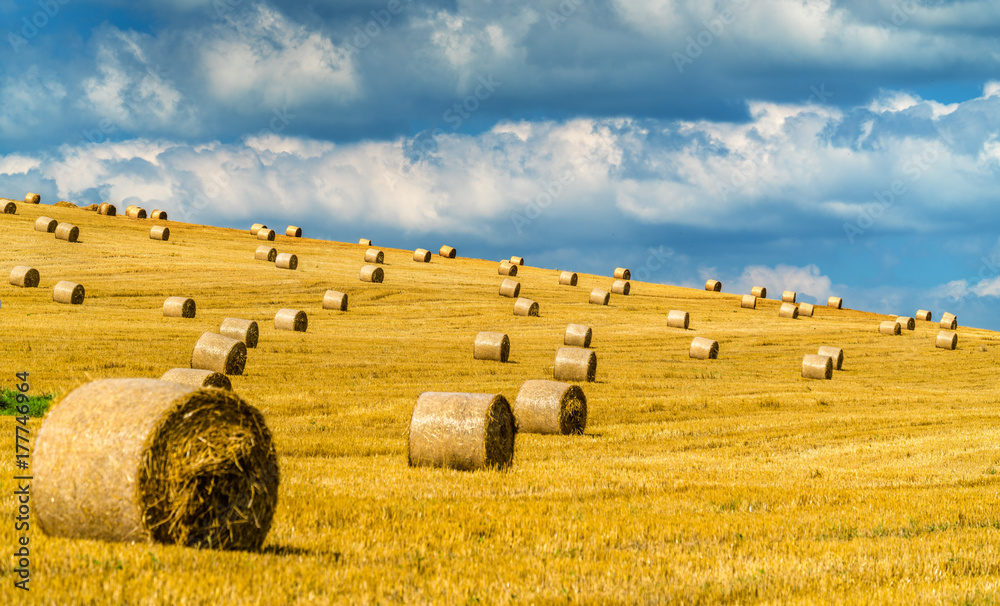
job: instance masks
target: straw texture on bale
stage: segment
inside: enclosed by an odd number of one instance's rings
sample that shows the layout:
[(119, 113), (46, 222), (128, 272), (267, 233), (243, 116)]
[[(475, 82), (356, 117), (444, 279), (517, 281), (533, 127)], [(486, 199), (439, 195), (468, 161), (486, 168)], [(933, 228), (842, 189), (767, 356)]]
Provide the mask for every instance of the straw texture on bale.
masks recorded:
[(129, 205), (126, 210), (126, 216), (130, 218), (137, 219), (147, 219), (147, 214), (146, 210), (138, 206), (134, 205)]
[(176, 296), (167, 298), (163, 306), (163, 316), (168, 317), (194, 318), (196, 314), (196, 305), (193, 299), (185, 297)]
[(79, 305), (83, 303), (85, 298), (85, 290), (83, 286), (69, 281), (60, 281), (55, 286), (53, 292), (53, 301), (57, 303)]
[(54, 204), (54, 206), (64, 208), (79, 208), (79, 206), (73, 203), (66, 201), (59, 201)]
[(277, 312), (274, 319), (274, 325), (275, 329), (302, 332), (306, 332), (308, 325), (307, 315), (304, 311), (292, 309), (282, 309)]
[(371, 263), (380, 264), (384, 263), (384, 252), (377, 249), (372, 248), (367, 250), (364, 257), (364, 261), (367, 263)]
[(592, 340), (592, 330), (589, 326), (578, 324), (569, 324), (564, 337), (564, 345), (574, 347), (578, 347), (589, 348)]
[(802, 303), (798, 305), (799, 309), (799, 317), (812, 317), (814, 314), (814, 305), (809, 303)]
[(3, 204), (3, 214), (16, 214), (17, 210), (17, 205), (13, 202), (7, 202)]
[(286, 227), (285, 236), (290, 237), (300, 238), (302, 235), (302, 230), (300, 227), (290, 225)]
[(831, 357), (825, 355), (811, 354), (806, 354), (803, 359), (801, 375), (804, 378), (827, 380), (831, 379), (833, 375), (833, 362)]
[(92, 204), (87, 206), (81, 207), (81, 209), (87, 211), (96, 212), (98, 209), (98, 204)]
[(524, 261), (523, 257), (517, 256), (512, 256), (509, 261), (513, 264), (515, 265), (522, 266), (524, 265)]
[(821, 346), (818, 350), (818, 355), (829, 356), (832, 360), (834, 370), (841, 370), (844, 358), (843, 349), (830, 346)]
[(431, 252), (428, 250), (419, 248), (414, 251), (413, 256), (413, 261), (423, 263), (429, 263), (431, 259)]
[(915, 330), (915, 319), (911, 317), (905, 317), (901, 316), (896, 318), (896, 321), (900, 323), (902, 330)]
[(779, 310), (779, 317), (795, 319), (798, 318), (799, 312), (798, 306), (792, 303), (783, 303)]
[(266, 228), (262, 228), (257, 232), (256, 236), (258, 240), (269, 241), (274, 241), (276, 237), (275, 231), (271, 229)]
[(370, 239), (362, 238), (360, 239), (359, 240), (359, 244), (362, 245), (368, 246), (372, 246), (372, 242)]
[(944, 329), (953, 330), (957, 329), (958, 326), (957, 321), (957, 317), (953, 314), (947, 312), (943, 314), (939, 323), (940, 328)]
[(382, 268), (372, 265), (365, 265), (360, 272), (360, 280), (365, 282), (382, 283), (384, 279), (384, 272)]
[(275, 262), (277, 256), (277, 252), (275, 248), (265, 245), (261, 245), (256, 248), (254, 259), (271, 262)]
[(250, 234), (256, 236), (258, 232), (262, 229), (266, 229), (268, 227), (264, 224), (260, 223), (253, 223), (250, 229)]
[(508, 261), (500, 261), (498, 268), (498, 274), (506, 276), (515, 277), (517, 276), (518, 266), (513, 264)]
[(103, 203), (98, 206), (97, 213), (101, 215), (110, 216), (116, 216), (117, 212), (116, 208), (113, 204), (107, 203)]
[(755, 309), (756, 305), (757, 297), (753, 295), (743, 295), (741, 302), (741, 308), (750, 309)]
[(765, 299), (767, 298), (767, 292), (766, 287), (754, 286), (751, 290), (751, 295), (752, 295), (758, 298)]
[(348, 298), (347, 294), (337, 291), (329, 290), (325, 292), (322, 305), (323, 309), (332, 310), (347, 311), (348, 307)]
[(154, 220), (161, 220), (165, 221), (169, 219), (168, 218), (167, 212), (159, 209), (154, 209), (150, 215), (150, 218)]
[(259, 550), (270, 528), (277, 502), (279, 467), (272, 438), (261, 413), (232, 392), (220, 389), (202, 389), (154, 379), (108, 379), (85, 384), (66, 395), (50, 412), (39, 431), (32, 459), (32, 495), (39, 524), (47, 535), (123, 542), (148, 541), (194, 547), (240, 550)]
[(901, 328), (900, 323), (894, 320), (880, 322), (879, 331), (882, 334), (897, 335), (901, 335)]
[(58, 225), (58, 221), (51, 218), (42, 216), (37, 218), (34, 225), (34, 230), (46, 233), (54, 233)]
[(259, 327), (256, 321), (234, 318), (225, 318), (222, 323), (220, 329), (220, 334), (243, 343), (248, 349), (257, 347), (259, 339)]
[(79, 238), (79, 229), (78, 227), (68, 223), (59, 223), (55, 230), (55, 238), (69, 242), (77, 242)]
[(721, 282), (717, 280), (711, 279), (706, 281), (705, 288), (706, 291), (715, 292), (721, 292), (722, 286)]
[(231, 381), (226, 375), (209, 370), (182, 368), (177, 368), (166, 371), (159, 380), (171, 382), (198, 388), (212, 387), (232, 391)]
[(521, 286), (519, 282), (509, 279), (504, 279), (501, 284), (499, 290), (499, 295), (504, 297), (513, 298), (517, 298), (519, 295)]
[(509, 360), (510, 344), (507, 334), (495, 332), (479, 332), (476, 337), (474, 344), (474, 359), (479, 360), (490, 360), (505, 363)]
[(689, 313), (681, 310), (672, 310), (668, 312), (667, 319), (667, 327), (687, 329), (689, 327), (690, 317)]
[(617, 294), (628, 296), (630, 292), (630, 282), (625, 280), (616, 280), (612, 286), (612, 293)]
[(796, 303), (797, 293), (793, 291), (783, 291), (781, 301), (789, 303)]
[(916, 320), (927, 321), (932, 321), (932, 313), (927, 310), (918, 310), (915, 317)]
[(940, 331), (936, 338), (936, 347), (951, 350), (957, 349), (958, 334), (954, 332), (946, 331)]
[(27, 204), (40, 204), (41, 198), (40, 194), (32, 193), (27, 193), (24, 202)]
[(297, 255), (290, 253), (279, 253), (275, 259), (275, 265), (279, 268), (293, 270), (297, 269), (298, 260)]
[(26, 288), (34, 288), (39, 286), (40, 280), (40, 273), (35, 269), (28, 266), (15, 266), (10, 274), (9, 281), (11, 285)]
[(519, 432), (539, 434), (583, 434), (586, 428), (587, 412), (586, 396), (579, 386), (561, 382), (545, 380), (527, 380), (520, 388), (513, 405), (513, 412)]
[(233, 338), (210, 332), (205, 332), (197, 341), (193, 351), (190, 365), (192, 369), (210, 370), (228, 375), (242, 375), (245, 367), (247, 351), (247, 347), (243, 342)]
[(578, 275), (573, 272), (561, 272), (559, 279), (559, 284), (562, 285), (577, 286), (578, 280)]
[(457, 250), (453, 247), (447, 245), (443, 245), (439, 250), (439, 256), (452, 259), (456, 258), (457, 254)]
[(626, 280), (630, 280), (631, 276), (631, 273), (629, 269), (619, 267), (614, 270), (613, 276), (615, 279)]
[(610, 300), (610, 293), (601, 289), (594, 289), (590, 295), (589, 303), (599, 305), (608, 305)]
[(838, 297), (834, 297), (830, 296), (828, 300), (827, 306), (833, 308), (838, 309), (842, 309), (842, 298)]
[(596, 354), (593, 350), (576, 347), (561, 347), (557, 352), (553, 373), (554, 379), (558, 381), (581, 381), (593, 382), (596, 378), (597, 359)]
[(150, 235), (150, 239), (162, 241), (168, 241), (170, 233), (169, 228), (164, 226), (155, 226), (151, 228)]
[(717, 359), (719, 351), (719, 345), (717, 341), (702, 337), (695, 337), (691, 344), (688, 357), (698, 359)]
[(510, 405), (502, 394), (490, 394), (426, 392), (419, 396), (411, 417), (409, 428), (408, 461), (410, 466), (444, 467), (466, 471), (488, 468), (507, 468), (513, 461), (516, 425)]
[(537, 317), (539, 314), (539, 304), (532, 300), (525, 298), (518, 298), (514, 306), (514, 315), (521, 316), (533, 316)]

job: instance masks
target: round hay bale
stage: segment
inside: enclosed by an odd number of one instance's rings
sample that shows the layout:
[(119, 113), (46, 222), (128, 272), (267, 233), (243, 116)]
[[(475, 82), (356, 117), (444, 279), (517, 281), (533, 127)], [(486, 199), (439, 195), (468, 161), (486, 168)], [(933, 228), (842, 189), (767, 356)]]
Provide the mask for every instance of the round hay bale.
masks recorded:
[(879, 330), (880, 334), (897, 335), (901, 335), (901, 327), (899, 323), (894, 320), (890, 320), (888, 321), (884, 321), (880, 323)]
[(587, 412), (586, 396), (579, 386), (561, 382), (545, 380), (527, 380), (521, 387), (514, 402), (512, 409), (519, 432), (539, 434), (560, 434), (564, 435), (583, 434), (586, 428)]
[(60, 281), (55, 286), (53, 292), (53, 301), (57, 303), (79, 305), (83, 303), (85, 298), (85, 290), (83, 286), (69, 281)]
[(54, 233), (58, 225), (58, 220), (43, 216), (36, 219), (34, 226), (35, 231), (46, 233)]
[(64, 208), (72, 208), (77, 209), (81, 207), (73, 203), (66, 201), (59, 201), (54, 204), (54, 206)]
[(766, 287), (754, 286), (751, 290), (751, 295), (752, 295), (758, 298), (765, 299), (767, 298), (767, 292)]
[(414, 251), (413, 256), (413, 261), (423, 263), (429, 263), (431, 259), (431, 252), (428, 250), (419, 248)]
[(347, 294), (337, 291), (329, 290), (325, 292), (322, 305), (323, 309), (331, 310), (348, 311), (348, 298)]
[(757, 296), (751, 295), (743, 295), (741, 302), (741, 308), (750, 309), (756, 309)]
[(205, 332), (197, 341), (193, 351), (190, 365), (192, 369), (210, 370), (228, 375), (242, 375), (245, 367), (247, 352), (247, 347), (243, 342), (233, 338), (210, 332)]
[(614, 270), (613, 275), (614, 279), (626, 280), (630, 280), (631, 276), (631, 273), (629, 269), (619, 267)]
[(453, 247), (447, 245), (443, 245), (439, 250), (439, 256), (452, 259), (456, 258), (457, 254), (457, 250)]
[(630, 291), (630, 282), (623, 280), (616, 280), (613, 284), (611, 292), (615, 294), (625, 295), (625, 296), (629, 295)]
[(40, 273), (35, 269), (28, 266), (15, 266), (12, 271), (9, 278), (9, 283), (14, 286), (26, 288), (34, 288), (39, 286), (40, 280)]
[(830, 380), (833, 375), (833, 362), (830, 356), (822, 355), (806, 354), (803, 359), (801, 374), (802, 378), (819, 379)]
[(702, 337), (695, 337), (691, 344), (688, 357), (698, 359), (717, 359), (719, 351), (719, 345), (717, 341)]
[(690, 316), (688, 312), (677, 310), (672, 310), (668, 312), (667, 319), (667, 323), (668, 327), (675, 328), (689, 329)]
[(572, 347), (576, 347), (589, 348), (592, 340), (592, 330), (589, 326), (578, 324), (569, 324), (564, 335), (564, 345)]
[(779, 310), (779, 317), (795, 319), (798, 318), (799, 312), (798, 306), (792, 303), (783, 303)]
[(274, 262), (277, 256), (277, 252), (275, 248), (265, 245), (261, 245), (256, 248), (254, 258), (257, 260), (261, 260), (270, 262)]
[(941, 319), (939, 323), (940, 328), (950, 330), (954, 330), (958, 328), (957, 319), (956, 315), (946, 312), (942, 314)]
[(793, 291), (783, 291), (781, 298), (782, 302), (791, 303), (796, 303), (797, 293)]
[(257, 322), (249, 320), (234, 318), (225, 318), (222, 323), (220, 329), (220, 334), (229, 338), (242, 342), (248, 349), (257, 347), (259, 339), (259, 328)]
[(712, 292), (721, 292), (722, 286), (721, 282), (711, 279), (706, 281), (705, 286), (705, 290)]
[(258, 240), (269, 241), (274, 241), (276, 236), (275, 231), (271, 229), (266, 228), (262, 228), (257, 232), (256, 236)]
[(363, 238), (359, 239), (359, 245), (369, 246), (369, 247), (373, 245), (371, 239), (370, 239)]
[(87, 206), (81, 207), (81, 210), (96, 212), (98, 208), (98, 204), (92, 204)]
[(306, 332), (308, 324), (307, 316), (304, 311), (292, 309), (281, 309), (276, 314), (274, 320), (274, 329), (302, 332)]
[(932, 313), (927, 310), (918, 310), (915, 316), (915, 320), (928, 321), (932, 321)]
[(163, 307), (163, 315), (167, 317), (194, 318), (196, 314), (196, 305), (194, 300), (190, 298), (177, 296), (166, 298)]
[(40, 204), (41, 196), (35, 193), (27, 193), (24, 200), (25, 204)]
[(55, 238), (58, 239), (73, 243), (78, 241), (79, 235), (79, 229), (78, 227), (68, 223), (59, 223), (55, 230)]
[(509, 279), (504, 279), (501, 284), (499, 290), (499, 295), (503, 297), (516, 298), (519, 296), (521, 286), (519, 282)]
[(505, 363), (509, 360), (510, 342), (507, 334), (495, 332), (479, 332), (476, 337), (474, 344), (474, 359), (479, 360), (489, 360)]
[(290, 253), (279, 253), (275, 259), (275, 264), (277, 268), (296, 270), (298, 262), (297, 255)]
[(475, 470), (487, 468), (506, 469), (513, 461), (516, 425), (509, 402), (501, 394), (482, 394), (426, 392), (419, 396), (411, 417), (409, 431), (408, 464), (412, 466), (446, 467), (458, 470)]
[(101, 215), (110, 216), (116, 216), (117, 212), (116, 208), (113, 204), (107, 203), (101, 203), (97, 209), (97, 213)]
[(524, 265), (524, 261), (523, 257), (517, 256), (512, 256), (509, 261), (513, 264), (515, 265), (522, 266)]
[(818, 350), (817, 355), (828, 356), (831, 358), (834, 370), (841, 370), (844, 358), (843, 349), (830, 346), (821, 346)]
[(146, 210), (138, 206), (134, 205), (129, 205), (126, 210), (126, 216), (133, 219), (147, 219), (147, 214)]
[(514, 315), (519, 316), (539, 316), (539, 307), (538, 303), (526, 298), (518, 298), (514, 306)]
[(150, 218), (154, 220), (160, 220), (164, 221), (168, 220), (167, 212), (159, 209), (154, 209), (150, 214)]
[(937, 334), (935, 347), (951, 350), (957, 349), (958, 334), (954, 332), (946, 331), (942, 331)]
[(261, 229), (265, 229), (268, 227), (264, 224), (260, 223), (253, 223), (250, 229), (250, 234), (256, 236)]
[(183, 368), (175, 368), (168, 371), (161, 376), (160, 380), (186, 385), (197, 388), (206, 388), (211, 387), (232, 391), (231, 381), (226, 375), (208, 370)]
[(500, 261), (498, 269), (498, 274), (506, 276), (515, 277), (517, 276), (518, 266), (513, 264), (508, 261)]
[(32, 495), (39, 524), (47, 535), (110, 541), (150, 541), (194, 547), (240, 550), (259, 550), (269, 531), (277, 501), (279, 470), (273, 441), (262, 414), (231, 391), (199, 388), (151, 379), (109, 379), (88, 383), (68, 393), (49, 413), (37, 435), (32, 461)]
[(168, 227), (162, 226), (154, 226), (150, 232), (150, 239), (161, 241), (168, 241), (170, 232)]
[(384, 252), (377, 249), (371, 248), (366, 251), (364, 258), (365, 263), (371, 263), (380, 264), (384, 263)]
[(553, 373), (554, 379), (558, 381), (580, 381), (593, 382), (596, 378), (597, 357), (593, 350), (576, 347), (560, 347), (557, 353)]
[(290, 225), (286, 227), (285, 235), (288, 237), (301, 238), (302, 234), (302, 229), (299, 227)]
[(799, 317), (812, 317), (814, 314), (814, 305), (809, 303), (802, 303), (798, 305), (799, 309)]
[(563, 271), (565, 272), (561, 272), (559, 279), (559, 284), (562, 285), (577, 286), (578, 280), (578, 275), (573, 272)]
[(366, 265), (361, 269), (360, 276), (360, 280), (364, 282), (382, 283), (384, 279), (384, 272), (382, 268), (372, 265)]
[(610, 298), (610, 293), (601, 289), (597, 289), (595, 288), (590, 295), (589, 303), (599, 305), (605, 306), (609, 304)]
[(842, 298), (830, 296), (828, 300), (827, 306), (836, 309), (842, 309)]
[(896, 321), (900, 323), (902, 330), (915, 330), (915, 319), (911, 317), (905, 317), (901, 316), (896, 318)]
[(7, 202), (3, 204), (3, 214), (16, 214), (17, 210), (17, 205), (13, 202)]

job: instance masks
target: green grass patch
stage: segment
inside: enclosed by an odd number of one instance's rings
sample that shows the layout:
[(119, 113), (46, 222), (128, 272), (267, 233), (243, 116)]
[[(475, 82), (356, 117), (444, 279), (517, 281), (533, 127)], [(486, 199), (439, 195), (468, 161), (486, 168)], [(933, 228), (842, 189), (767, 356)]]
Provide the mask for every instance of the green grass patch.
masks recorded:
[[(29, 395), (27, 401), (23, 403), (27, 405), (29, 410), (28, 417), (43, 417), (49, 409), (56, 394), (43, 394), (41, 395)], [(18, 391), (13, 389), (2, 389), (0, 392), (0, 415), (14, 416), (18, 415), (17, 409), (18, 405), (17, 400)]]

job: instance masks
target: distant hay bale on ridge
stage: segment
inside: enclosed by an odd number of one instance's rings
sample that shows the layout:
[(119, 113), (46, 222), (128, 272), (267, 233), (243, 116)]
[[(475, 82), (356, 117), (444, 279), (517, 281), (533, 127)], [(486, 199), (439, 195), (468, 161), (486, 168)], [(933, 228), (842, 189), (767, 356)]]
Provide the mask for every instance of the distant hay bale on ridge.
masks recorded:
[(261, 229), (265, 229), (268, 227), (264, 224), (260, 223), (253, 223), (249, 231), (251, 235), (257, 235)]
[(901, 328), (900, 323), (894, 320), (890, 320), (888, 321), (882, 321), (879, 327), (879, 331), (881, 334), (894, 335), (901, 335)]
[(828, 300), (827, 306), (836, 309), (842, 309), (843, 302), (842, 299), (843, 298), (830, 296)]
[(57, 303), (66, 304), (79, 305), (83, 304), (85, 297), (85, 290), (82, 285), (69, 281), (60, 281), (54, 286), (53, 295), (53, 301)]
[(957, 316), (951, 313), (945, 312), (942, 316), (939, 324), (940, 328), (950, 330), (956, 330), (958, 326), (957, 321)]
[(562, 381), (592, 382), (596, 380), (597, 357), (593, 350), (577, 347), (560, 347), (557, 352), (553, 372), (554, 380)]
[(258, 240), (269, 241), (274, 241), (276, 237), (275, 231), (266, 227), (261, 229), (257, 232), (256, 236)]
[(332, 310), (347, 311), (348, 307), (348, 295), (342, 292), (331, 290), (325, 292), (322, 305), (323, 309)]
[(833, 375), (833, 362), (830, 356), (814, 354), (808, 354), (803, 357), (801, 376), (805, 378), (827, 380), (831, 379)]
[(721, 292), (722, 284), (719, 280), (710, 279), (705, 282), (705, 290), (711, 292)]
[(34, 193), (27, 193), (24, 200), (25, 204), (40, 204), (41, 200), (41, 195)]
[(150, 231), (150, 239), (161, 241), (168, 241), (170, 233), (169, 228), (164, 226), (153, 226)]
[(515, 265), (522, 266), (524, 265), (524, 261), (523, 257), (517, 256), (512, 256), (509, 261), (513, 264)]
[(39, 286), (40, 282), (40, 275), (37, 269), (27, 266), (15, 266), (12, 271), (9, 277), (9, 283), (14, 286), (25, 288), (34, 288)]
[(506, 469), (513, 461), (516, 425), (510, 405), (502, 394), (490, 394), (425, 392), (419, 396), (411, 417), (409, 428), (408, 466), (444, 467), (466, 471), (488, 468)]
[(516, 277), (518, 272), (518, 266), (511, 263), (511, 262), (504, 260), (499, 263), (498, 270), (498, 274), (511, 277)]
[(150, 218), (154, 220), (158, 220), (167, 221), (168, 219), (168, 215), (166, 211), (158, 209), (154, 209), (150, 214)]
[(668, 312), (667, 319), (667, 326), (673, 328), (681, 328), (686, 330), (689, 327), (690, 317), (689, 313), (681, 310), (672, 310)]
[(59, 223), (56, 228), (54, 233), (56, 239), (63, 240), (72, 243), (78, 242), (80, 229), (76, 226), (68, 223)]
[(457, 250), (453, 247), (447, 245), (443, 245), (439, 250), (439, 256), (452, 259), (456, 258), (457, 254)]
[(513, 412), (519, 432), (525, 433), (570, 435), (584, 433), (587, 419), (587, 401), (583, 391), (579, 386), (567, 383), (547, 380), (528, 380), (521, 385), (513, 406)]
[(474, 359), (496, 361), (505, 363), (509, 360), (510, 345), (509, 336), (503, 333), (483, 331), (477, 334), (474, 343)]
[(49, 217), (41, 216), (36, 219), (34, 226), (35, 231), (46, 233), (54, 233), (58, 225), (58, 221)]
[(560, 273), (559, 282), (560, 285), (577, 286), (578, 280), (578, 275), (573, 272), (564, 271)]
[(629, 281), (623, 280), (616, 280), (612, 286), (612, 293), (626, 296), (629, 295), (631, 286)]
[(108, 216), (116, 216), (117, 212), (116, 207), (112, 204), (106, 203), (99, 204), (96, 212), (101, 215)]
[(535, 317), (539, 316), (539, 304), (532, 300), (525, 298), (518, 298), (514, 306), (514, 315), (521, 316), (531, 316)]
[(901, 326), (901, 330), (908, 330), (910, 331), (915, 330), (915, 319), (911, 317), (898, 316), (896, 320)]
[(275, 259), (275, 264), (277, 268), (292, 270), (297, 270), (298, 260), (297, 255), (290, 253), (279, 253)]
[(926, 321), (932, 321), (932, 313), (927, 310), (918, 310), (915, 316), (915, 320)]
[(593, 304), (605, 306), (609, 304), (610, 298), (610, 293), (604, 290), (595, 288), (590, 295), (589, 302), (591, 304)]
[(373, 265), (365, 265), (360, 272), (360, 280), (364, 282), (377, 283), (382, 283), (384, 279), (384, 270), (380, 267)]
[(371, 239), (370, 239), (363, 238), (359, 239), (359, 245), (369, 246), (369, 247), (373, 245)]
[(619, 267), (614, 270), (613, 277), (620, 280), (630, 280), (631, 276), (631, 273), (629, 269)]
[(293, 309), (281, 309), (276, 314), (274, 320), (274, 325), (275, 329), (299, 332), (306, 332), (308, 325), (307, 315), (304, 311)]
[(364, 258), (364, 262), (368, 263), (380, 264), (384, 263), (384, 252), (377, 249), (371, 248), (366, 251)]
[(163, 306), (163, 313), (164, 317), (194, 318), (196, 314), (196, 305), (194, 300), (190, 298), (179, 296), (174, 296), (166, 299)]
[(256, 248), (254, 259), (257, 260), (261, 260), (270, 262), (274, 262), (277, 256), (277, 252), (275, 248), (265, 245), (261, 245)]
[(147, 219), (147, 213), (145, 209), (136, 205), (131, 205), (126, 208), (126, 216), (133, 219)]
[(786, 318), (797, 319), (799, 315), (799, 311), (798, 307), (794, 304), (790, 303), (783, 303), (779, 310), (779, 317)]
[(767, 298), (767, 292), (766, 287), (754, 286), (751, 290), (751, 295), (758, 298), (765, 299)]
[(833, 362), (833, 366), (834, 370), (841, 370), (844, 359), (843, 349), (830, 346), (821, 346), (818, 350), (817, 355), (829, 356)]
[(220, 334), (226, 337), (242, 342), (248, 349), (257, 347), (259, 339), (259, 327), (256, 321), (234, 318), (225, 318), (222, 323), (220, 329)]
[(512, 298), (516, 298), (519, 296), (521, 285), (517, 281), (505, 278), (502, 282), (499, 289), (499, 295), (503, 297)]
[(702, 337), (695, 337), (691, 344), (688, 357), (696, 359), (717, 359), (719, 352), (719, 345), (717, 341)]
[(286, 227), (285, 235), (288, 237), (300, 238), (302, 235), (302, 229), (299, 227), (290, 225)]
[(431, 252), (428, 250), (419, 248), (414, 251), (413, 256), (413, 261), (423, 263), (429, 263), (431, 260)]
[(798, 307), (799, 307), (799, 317), (812, 317), (814, 314), (814, 305), (809, 303), (800, 303)]
[(753, 295), (743, 295), (741, 302), (741, 308), (750, 309), (755, 309), (756, 305), (757, 297)]
[(198, 388), (212, 387), (231, 391), (232, 387), (230, 379), (224, 374), (208, 370), (184, 368), (176, 368), (169, 370), (160, 377), (160, 381), (166, 381)]
[(781, 301), (788, 303), (796, 303), (797, 293), (794, 291), (783, 291)]
[(957, 333), (948, 331), (942, 331), (937, 334), (935, 347), (949, 350), (953, 350), (957, 348), (958, 337)]

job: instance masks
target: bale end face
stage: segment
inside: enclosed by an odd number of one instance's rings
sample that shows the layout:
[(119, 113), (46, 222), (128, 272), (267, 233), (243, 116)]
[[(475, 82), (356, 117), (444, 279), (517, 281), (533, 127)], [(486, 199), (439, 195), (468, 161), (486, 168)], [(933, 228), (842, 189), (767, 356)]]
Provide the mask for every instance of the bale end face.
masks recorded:
[(947, 331), (940, 331), (936, 338), (936, 347), (949, 350), (953, 350), (957, 348), (958, 335), (956, 333)]
[(571, 272), (561, 272), (559, 280), (559, 284), (562, 285), (577, 286), (578, 280), (578, 274)]
[(696, 337), (691, 344), (688, 357), (698, 359), (717, 359), (719, 352), (719, 345), (717, 341), (701, 337)]
[(802, 365), (801, 376), (805, 378), (827, 380), (831, 379), (833, 375), (833, 361), (830, 356), (814, 354), (809, 354), (804, 356)]
[(836, 309), (842, 309), (842, 298), (838, 297), (829, 297), (828, 300), (827, 306)]
[(590, 304), (593, 304), (605, 306), (609, 304), (610, 298), (610, 293), (601, 289), (594, 289), (591, 294), (589, 300)]
[(17, 205), (13, 202), (7, 202), (2, 204), (2, 210), (4, 214), (16, 214), (17, 210)]
[(323, 309), (345, 311), (348, 309), (348, 298), (347, 294), (337, 291), (329, 290), (324, 294), (323, 303)]
[(531, 316), (535, 317), (539, 316), (539, 305), (537, 302), (524, 298), (520, 298), (515, 302), (514, 309), (514, 315), (521, 316)]
[(844, 359), (843, 349), (829, 346), (823, 346), (818, 349), (817, 355), (829, 356), (832, 360), (834, 370), (841, 370)]
[(722, 284), (720, 281), (712, 279), (706, 281), (705, 286), (705, 290), (711, 292), (721, 292)]
[(757, 297), (753, 295), (743, 295), (741, 302), (741, 308), (748, 309), (752, 309), (752, 310), (756, 308)]
[(561, 382), (545, 380), (529, 380), (524, 383), (519, 390), (513, 406), (513, 411), (519, 432), (525, 433), (570, 435), (584, 433), (587, 419), (587, 402), (583, 391), (579, 386)]
[(504, 279), (501, 284), (499, 290), (499, 296), (510, 298), (518, 298), (519, 296), (521, 286), (520, 283), (514, 280)]
[(681, 328), (686, 330), (689, 326), (690, 316), (688, 312), (677, 310), (673, 310), (668, 313), (667, 322), (668, 327), (675, 328)]
[(302, 235), (302, 229), (299, 227), (290, 225), (286, 228), (285, 235), (288, 237), (300, 238)]
[(561, 381), (594, 382), (596, 378), (597, 357), (594, 351), (587, 349), (575, 347), (560, 347), (557, 353), (553, 372), (554, 380)]
[(751, 290), (751, 295), (761, 299), (767, 299), (767, 291), (765, 287), (755, 286)]
[(34, 288), (39, 286), (40, 280), (40, 274), (36, 269), (26, 266), (15, 266), (10, 274), (9, 281), (11, 285), (24, 288)]
[(627, 296), (630, 292), (630, 282), (625, 280), (616, 280), (613, 284), (612, 289), (612, 293)]
[(444, 467), (468, 471), (489, 468), (504, 469), (513, 462), (516, 423), (509, 403), (501, 394), (490, 394), (424, 392), (418, 399), (412, 414), (409, 429), (408, 462), (410, 466)]
[(79, 305), (83, 303), (85, 298), (85, 290), (83, 286), (69, 281), (61, 281), (55, 285), (53, 293), (53, 301), (58, 303), (65, 304)]
[(382, 283), (384, 279), (384, 272), (382, 268), (372, 265), (366, 265), (361, 269), (360, 276), (360, 280), (364, 282), (377, 283)]
[(282, 309), (277, 312), (274, 319), (274, 327), (278, 330), (284, 330), (300, 332), (306, 332), (308, 325), (307, 315), (304, 311), (292, 309)]
[(884, 321), (880, 323), (879, 330), (880, 334), (895, 335), (901, 335), (901, 327), (900, 323), (893, 320), (889, 321)]
[(452, 259), (456, 258), (457, 254), (457, 250), (453, 247), (445, 245), (439, 249), (439, 256), (446, 258)]
[(289, 253), (281, 253), (276, 256), (275, 261), (276, 267), (291, 270), (296, 270), (298, 262), (297, 255)]
[(564, 337), (564, 345), (574, 347), (590, 348), (592, 340), (592, 330), (589, 326), (578, 324), (569, 324)]
[(481, 332), (477, 334), (474, 344), (474, 359), (496, 361), (503, 363), (507, 362), (509, 358), (510, 346), (509, 336), (503, 333), (491, 332)]
[(620, 267), (615, 269), (613, 275), (615, 279), (624, 280), (630, 280), (631, 276), (631, 271), (627, 268), (622, 268)]
[(196, 312), (196, 305), (193, 299), (185, 297), (170, 297), (164, 302), (163, 309), (163, 315), (166, 317), (195, 318)]

